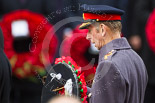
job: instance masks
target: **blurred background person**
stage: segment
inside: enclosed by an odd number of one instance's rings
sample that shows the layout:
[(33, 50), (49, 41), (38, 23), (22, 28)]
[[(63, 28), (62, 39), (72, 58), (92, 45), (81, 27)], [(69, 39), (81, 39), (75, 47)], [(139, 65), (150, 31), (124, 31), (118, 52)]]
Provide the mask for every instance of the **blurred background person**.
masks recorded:
[(139, 2), (139, 0), (129, 0), (128, 2), (127, 13), (128, 11), (127, 18), (128, 23), (127, 21), (127, 27), (129, 31), (128, 32), (129, 36), (128, 37), (129, 42), (134, 50), (141, 56), (142, 56), (142, 49), (143, 49), (142, 45), (142, 41), (141, 37), (139, 33), (138, 25), (139, 19), (138, 21), (139, 16), (139, 12), (138, 14), (137, 10), (138, 9), (137, 5)]
[(4, 52), (4, 42), (3, 35), (0, 27), (0, 103), (10, 103), (10, 95), (12, 82), (11, 84), (12, 80), (11, 82), (12, 79), (11, 78), (11, 67), (9, 61)]
[(129, 40), (131, 45), (132, 45), (133, 49), (139, 53), (144, 61), (145, 64), (147, 69), (148, 75), (148, 85), (146, 90), (145, 99), (145, 103), (155, 103), (155, 97), (154, 99), (155, 93), (155, 54), (151, 49), (148, 44), (149, 41), (147, 40), (145, 28), (148, 20), (149, 16), (152, 12), (155, 7), (155, 1), (153, 0), (140, 0), (134, 1), (136, 0), (131, 0), (130, 3), (130, 12), (128, 13), (132, 14), (128, 17), (132, 17), (132, 21), (129, 23), (131, 23), (130, 27), (130, 36)]

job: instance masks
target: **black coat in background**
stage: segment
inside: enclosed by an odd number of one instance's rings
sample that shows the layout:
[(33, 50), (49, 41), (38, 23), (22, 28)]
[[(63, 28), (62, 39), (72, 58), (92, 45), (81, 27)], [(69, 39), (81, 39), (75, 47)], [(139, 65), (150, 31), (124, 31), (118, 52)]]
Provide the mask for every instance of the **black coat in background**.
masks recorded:
[(155, 0), (138, 0), (137, 5), (136, 3), (135, 15), (136, 13), (135, 17), (136, 15), (135, 21), (137, 21), (135, 25), (136, 25), (136, 30), (137, 28), (136, 32), (142, 39), (143, 44), (142, 57), (146, 66), (148, 72), (149, 78), (149, 84), (154, 85), (155, 87), (155, 68), (154, 70), (155, 66), (155, 53), (153, 53), (153, 52), (150, 48), (148, 44), (147, 37), (146, 39), (145, 29), (147, 21), (149, 16), (152, 12), (155, 7)]
[(2, 32), (0, 28), (0, 103), (9, 103), (10, 98), (11, 84), (11, 69), (10, 64), (3, 50), (4, 46), (4, 42)]

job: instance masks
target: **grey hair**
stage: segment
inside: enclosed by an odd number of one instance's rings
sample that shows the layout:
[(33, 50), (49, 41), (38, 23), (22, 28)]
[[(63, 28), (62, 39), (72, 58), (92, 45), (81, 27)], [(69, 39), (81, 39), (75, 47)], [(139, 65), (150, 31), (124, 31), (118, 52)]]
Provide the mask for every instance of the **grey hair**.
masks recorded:
[(97, 22), (93, 24), (93, 27), (94, 25), (99, 32), (99, 28), (100, 24), (103, 24), (107, 26), (111, 29), (112, 32), (117, 32), (117, 31), (121, 32), (122, 28), (122, 26), (121, 21), (105, 21), (101, 22)]

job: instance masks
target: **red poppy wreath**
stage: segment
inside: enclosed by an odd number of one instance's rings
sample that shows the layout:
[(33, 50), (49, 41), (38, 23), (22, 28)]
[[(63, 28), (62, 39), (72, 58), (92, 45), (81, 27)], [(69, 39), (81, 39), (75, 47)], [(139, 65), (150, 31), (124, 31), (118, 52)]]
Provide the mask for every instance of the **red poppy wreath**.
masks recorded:
[(96, 71), (96, 69), (98, 62), (98, 54), (93, 54), (89, 53), (89, 50), (91, 45), (90, 41), (86, 39), (87, 30), (78, 30), (79, 26), (76, 26), (78, 27), (73, 30), (73, 33), (71, 37), (66, 39), (62, 44), (61, 51), (61, 55), (64, 56), (69, 56), (82, 68), (82, 72), (84, 72), (85, 79), (88, 84), (86, 85), (91, 85), (94, 75)]
[[(29, 78), (34, 78), (35, 74), (38, 73), (41, 75), (45, 75), (45, 65), (48, 64), (53, 61), (53, 58), (55, 54), (57, 45), (58, 43), (57, 39), (54, 33), (48, 31), (54, 31), (52, 26), (45, 17), (40, 14), (34, 13), (30, 11), (26, 10), (18, 10), (12, 12), (5, 15), (2, 19), (1, 25), (5, 41), (4, 42), (4, 46), (5, 44), (4, 50), (11, 63), (13, 74), (17, 77), (22, 79)], [(24, 30), (21, 26), (21, 21), (23, 24), (23, 20), (26, 25), (28, 29), (23, 32)], [(44, 52), (48, 52), (49, 56), (49, 57), (46, 56)], [(27, 32), (26, 36), (20, 34), (26, 34), (25, 31), (26, 32)], [(15, 26), (11, 26), (14, 25), (15, 23)]]
[(151, 51), (152, 49), (155, 54), (155, 8), (154, 10), (150, 15), (147, 22), (146, 29), (146, 35), (148, 43), (151, 49)]
[[(64, 63), (68, 64), (69, 65), (73, 68), (77, 78), (78, 78), (79, 89), (80, 95), (80, 96), (82, 103), (88, 103), (86, 99), (87, 99), (87, 93), (86, 95), (87, 91), (86, 82), (85, 83), (84, 73), (81, 72), (81, 67), (78, 66), (74, 60), (70, 57), (66, 57), (62, 56), (61, 58), (57, 58), (55, 61), (55, 64)], [(59, 91), (59, 94), (64, 95), (65, 95), (65, 90), (63, 89)]]

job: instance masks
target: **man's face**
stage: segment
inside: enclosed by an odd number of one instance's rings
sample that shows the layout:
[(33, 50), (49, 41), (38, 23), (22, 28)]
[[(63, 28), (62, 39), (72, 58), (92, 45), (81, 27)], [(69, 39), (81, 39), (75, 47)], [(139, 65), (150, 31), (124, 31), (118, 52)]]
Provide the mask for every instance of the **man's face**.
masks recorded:
[(90, 42), (94, 43), (96, 48), (100, 50), (103, 45), (104, 47), (104, 38), (101, 34), (101, 30), (97, 29), (95, 26), (91, 25), (88, 27), (88, 31), (86, 39), (92, 41)]

